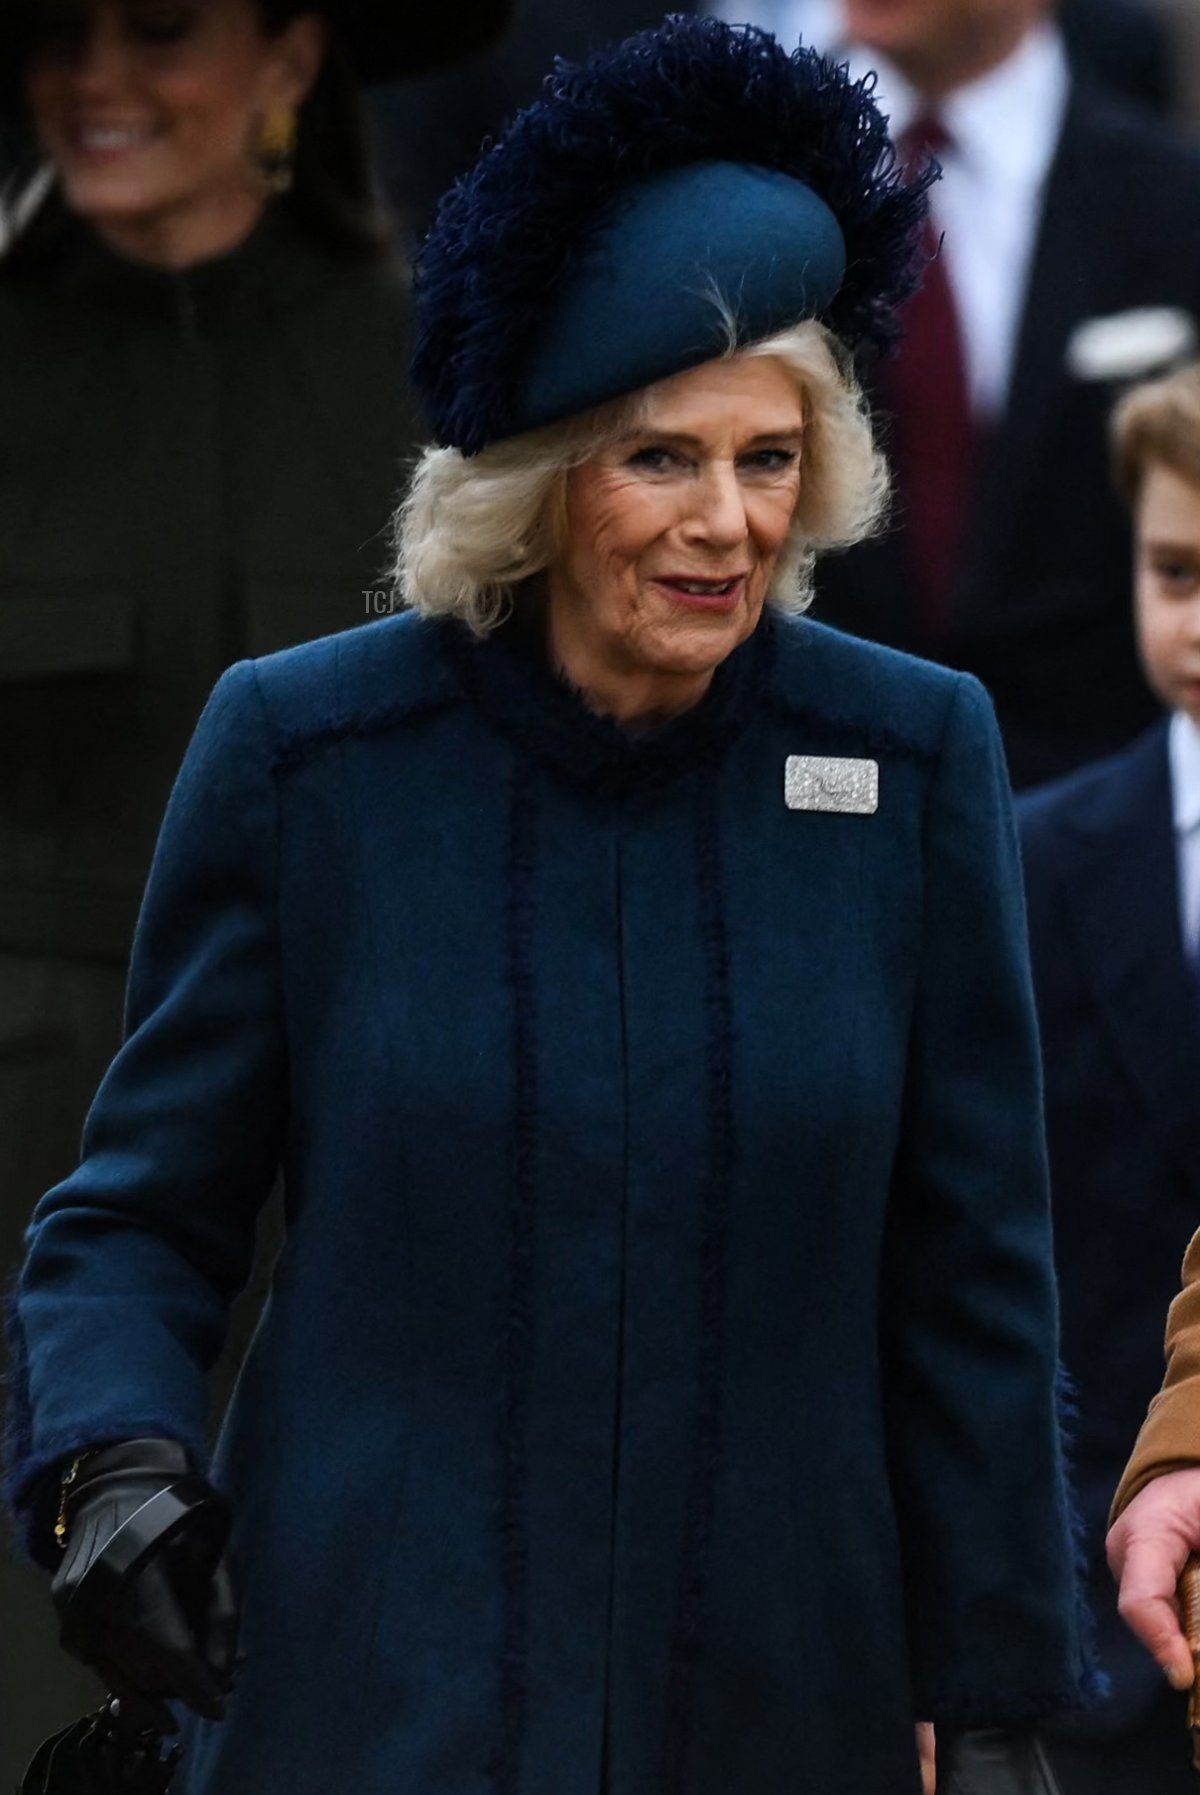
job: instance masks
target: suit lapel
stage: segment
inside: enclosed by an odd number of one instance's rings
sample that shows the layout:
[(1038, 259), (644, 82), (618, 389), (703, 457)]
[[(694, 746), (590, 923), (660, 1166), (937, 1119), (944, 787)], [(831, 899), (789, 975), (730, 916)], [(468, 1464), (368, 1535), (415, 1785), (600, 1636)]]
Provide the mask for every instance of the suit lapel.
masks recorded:
[(1184, 958), (1179, 917), (1177, 873), (1165, 724), (1143, 737), (1126, 758), (1126, 776), (1109, 790), (1106, 809), (1072, 823), (1075, 843), (1068, 910), (1076, 926), (1094, 996), (1163, 1141), (1200, 1192), (1200, 991)]

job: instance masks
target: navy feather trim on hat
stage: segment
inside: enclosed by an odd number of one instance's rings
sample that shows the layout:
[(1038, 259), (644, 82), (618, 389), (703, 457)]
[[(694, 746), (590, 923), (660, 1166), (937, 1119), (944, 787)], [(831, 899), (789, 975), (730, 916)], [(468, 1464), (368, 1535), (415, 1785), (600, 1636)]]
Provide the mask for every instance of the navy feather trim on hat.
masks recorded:
[[(438, 439), (469, 453), (532, 425), (524, 393), (536, 355), (622, 201), (657, 176), (700, 163), (724, 163), (791, 176), (831, 213), (844, 241), (845, 269), (836, 290), (791, 315), (817, 315), (851, 348), (867, 341), (885, 349), (897, 334), (896, 313), (921, 276), (921, 229), (937, 164), (909, 177), (899, 164), (873, 96), (873, 77), (853, 82), (845, 68), (803, 47), (789, 55), (766, 31), (691, 15), (677, 15), (576, 67), (559, 61), (540, 99), (523, 112), (446, 197), (414, 264), (417, 322), (413, 377)], [(741, 272), (736, 263), (727, 272), (736, 295)]]

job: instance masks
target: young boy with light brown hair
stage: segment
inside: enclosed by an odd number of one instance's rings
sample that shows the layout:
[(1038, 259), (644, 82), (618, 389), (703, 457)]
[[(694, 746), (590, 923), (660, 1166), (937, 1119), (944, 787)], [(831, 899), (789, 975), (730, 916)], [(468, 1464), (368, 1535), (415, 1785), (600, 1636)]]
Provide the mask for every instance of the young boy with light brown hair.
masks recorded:
[(1111, 1703), (1049, 1746), (1065, 1795), (1186, 1795), (1196, 1787), (1183, 1703), (1121, 1620), (1103, 1553), (1107, 1512), (1129, 1450), (1162, 1375), (1163, 1323), (1186, 1245), (1200, 1214), (1200, 364), (1130, 390), (1115, 410), (1112, 428), (1115, 474), (1136, 523), (1134, 621), (1142, 669), (1168, 714), (1123, 752), (1024, 798), (1019, 807), (1045, 1076), (1046, 1112), (1061, 1298), (1064, 1362), (1078, 1390), (1076, 1462), (1101, 1660), (1112, 1680)]
[[(1136, 592), (1135, 611), (1141, 660), (1148, 682), (1173, 716), (1171, 731), (1173, 777), (1181, 752), (1184, 781), (1190, 790), (1196, 775), (1197, 735), (1200, 730), (1200, 363), (1193, 363), (1175, 374), (1133, 389), (1116, 409), (1113, 425), (1114, 461), (1119, 486), (1134, 512), (1137, 534)], [(1184, 930), (1194, 951), (1200, 923), (1195, 882), (1184, 880), (1191, 897)]]

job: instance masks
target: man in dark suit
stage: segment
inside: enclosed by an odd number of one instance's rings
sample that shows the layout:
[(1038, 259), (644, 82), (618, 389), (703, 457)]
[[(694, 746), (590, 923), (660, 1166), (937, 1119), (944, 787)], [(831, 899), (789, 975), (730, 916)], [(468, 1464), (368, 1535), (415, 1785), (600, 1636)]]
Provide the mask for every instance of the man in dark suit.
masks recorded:
[(1045, 1067), (1046, 1107), (1065, 1360), (1077, 1383), (1076, 1470), (1101, 1657), (1114, 1685), (1108, 1707), (1055, 1737), (1051, 1749), (1067, 1795), (1185, 1795), (1195, 1788), (1181, 1700), (1168, 1689), (1156, 1664), (1122, 1624), (1104, 1557), (1106, 1515), (1130, 1445), (1161, 1379), (1163, 1316), (1177, 1288), (1180, 1259), (1200, 1215), (1200, 371), (1200, 365), (1133, 391), (1117, 416), (1122, 481), (1137, 506), (1137, 634), (1149, 682), (1172, 713), (1123, 752), (1021, 801), (1020, 814), (1035, 979)]
[(1189, 351), (1200, 309), (1200, 233), (1183, 222), (1200, 216), (1200, 150), (1071, 73), (1047, 0), (845, 0), (845, 19), (868, 64), (878, 65), (882, 100), (903, 153), (938, 155), (945, 174), (933, 200), (944, 247), (912, 309), (905, 349), (871, 375), (876, 401), (895, 420), (887, 434), (896, 470), (895, 522), (891, 533), (829, 565), (816, 605), (823, 619), (974, 672), (988, 685), (997, 707), (1016, 785), (1050, 778), (1127, 743), (1157, 712), (1134, 656), (1126, 598), (1129, 527), (1107, 484), (1103, 424), (1115, 387)]

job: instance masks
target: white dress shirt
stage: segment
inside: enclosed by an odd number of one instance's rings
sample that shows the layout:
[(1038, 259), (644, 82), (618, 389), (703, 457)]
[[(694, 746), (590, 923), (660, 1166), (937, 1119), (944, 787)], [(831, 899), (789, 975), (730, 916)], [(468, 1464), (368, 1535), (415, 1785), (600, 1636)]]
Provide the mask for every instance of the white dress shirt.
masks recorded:
[[(939, 109), (952, 144), (941, 156), (944, 176), (931, 193), (934, 219), (944, 235), (943, 253), (962, 328), (972, 406), (978, 417), (993, 418), (1004, 407), (1041, 213), (1044, 188), (1061, 129), (1069, 87), (1068, 63), (1061, 40), (1055, 28), (1045, 24), (1029, 32), (1012, 56), (985, 75), (953, 92)], [(896, 138), (914, 121), (922, 103), (900, 74), (875, 57), (879, 77), (878, 96)]]
[[(1005, 403), (1040, 218), (1045, 185), (1061, 131), (1069, 90), (1068, 60), (1059, 32), (1047, 22), (1032, 29), (1003, 64), (954, 91), (937, 109), (954, 146), (940, 156), (944, 175), (931, 193), (934, 220), (944, 236), (943, 257), (960, 318), (972, 409), (985, 422), (1001, 412)], [(828, 53), (846, 57), (855, 78), (873, 69), (878, 75), (876, 97), (897, 140), (915, 120), (923, 105), (915, 89), (883, 56), (846, 44), (836, 0), (716, 0), (715, 10), (731, 21), (749, 20), (772, 30), (789, 47), (802, 40)]]
[(1181, 925), (1185, 954), (1200, 971), (1200, 726), (1183, 712), (1174, 712), (1169, 728), (1168, 748), (1178, 875)]

